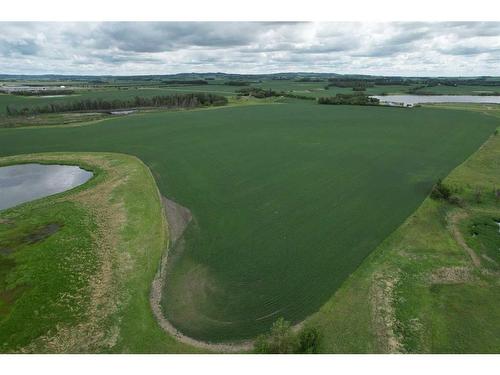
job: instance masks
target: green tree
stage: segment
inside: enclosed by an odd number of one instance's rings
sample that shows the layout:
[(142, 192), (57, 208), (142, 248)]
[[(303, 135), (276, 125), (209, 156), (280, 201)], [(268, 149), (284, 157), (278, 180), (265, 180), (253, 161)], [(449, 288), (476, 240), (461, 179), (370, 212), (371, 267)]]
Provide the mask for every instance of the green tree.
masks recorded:
[(449, 199), (451, 195), (451, 191), (448, 187), (443, 184), (441, 179), (439, 179), (435, 185), (433, 187), (430, 194), (431, 198), (436, 199), (440, 199), (447, 200)]
[(301, 354), (311, 354), (318, 353), (321, 336), (319, 330), (314, 327), (308, 327), (304, 328), (298, 333), (294, 332), (290, 323), (281, 317), (272, 326), (269, 333), (258, 336), (254, 345), (254, 350), (256, 353), (269, 354), (290, 354), (294, 353)]
[(299, 336), (299, 341), (297, 353), (312, 354), (318, 353), (319, 349), (319, 345), (321, 336), (319, 330), (314, 327), (306, 327), (300, 331)]
[(270, 330), (270, 333), (261, 335), (256, 340), (254, 349), (256, 353), (281, 354), (288, 354), (295, 353), (298, 347), (298, 339), (292, 330), (290, 322), (281, 317), (275, 322), (273, 324)]

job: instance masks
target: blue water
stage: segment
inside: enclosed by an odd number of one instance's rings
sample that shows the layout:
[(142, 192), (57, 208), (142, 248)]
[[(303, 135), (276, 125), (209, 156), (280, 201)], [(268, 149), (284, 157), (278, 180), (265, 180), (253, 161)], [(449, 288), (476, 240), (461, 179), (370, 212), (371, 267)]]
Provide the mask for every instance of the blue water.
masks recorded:
[(500, 96), (485, 96), (463, 95), (388, 95), (384, 96), (371, 96), (378, 99), (383, 103), (401, 103), (405, 105), (410, 104), (433, 103), (475, 103), (496, 104), (500, 104)]
[(93, 174), (76, 166), (56, 165), (28, 164), (19, 164), (10, 166), (0, 167), (0, 210), (12, 207), (20, 204), (51, 195), (69, 190), (84, 183), (90, 179)]

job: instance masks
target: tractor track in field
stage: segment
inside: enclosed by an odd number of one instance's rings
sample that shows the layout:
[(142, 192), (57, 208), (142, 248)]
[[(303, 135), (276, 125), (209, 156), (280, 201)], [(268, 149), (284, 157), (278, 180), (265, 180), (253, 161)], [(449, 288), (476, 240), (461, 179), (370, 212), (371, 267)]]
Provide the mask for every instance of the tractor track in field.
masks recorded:
[(165, 197), (161, 197), (164, 213), (167, 223), (169, 235), (169, 245), (162, 257), (159, 268), (152, 283), (150, 298), (150, 302), (153, 313), (160, 327), (167, 333), (174, 337), (179, 341), (185, 344), (198, 348), (211, 351), (227, 353), (237, 353), (250, 351), (253, 347), (253, 340), (224, 343), (212, 343), (195, 339), (184, 334), (174, 327), (172, 323), (165, 317), (161, 308), (162, 292), (165, 283), (169, 249), (180, 239), (184, 231), (192, 219), (191, 213), (188, 209)]

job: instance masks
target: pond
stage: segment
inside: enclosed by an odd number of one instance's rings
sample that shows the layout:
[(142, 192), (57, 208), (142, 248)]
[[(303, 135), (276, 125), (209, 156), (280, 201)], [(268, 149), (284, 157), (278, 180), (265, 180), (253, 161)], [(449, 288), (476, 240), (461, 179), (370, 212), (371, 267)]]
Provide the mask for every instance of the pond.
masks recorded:
[(80, 168), (78, 166), (58, 165), (46, 165), (31, 163), (33, 164), (22, 164), (0, 167), (0, 210), (12, 207), (16, 205), (37, 199), (69, 190), (86, 182), (93, 176), (93, 173)]
[(428, 103), (475, 103), (496, 104), (500, 104), (500, 96), (485, 96), (463, 95), (388, 95), (384, 96), (371, 96), (378, 99), (383, 103), (391, 103), (393, 104), (400, 103), (404, 105), (409, 105)]

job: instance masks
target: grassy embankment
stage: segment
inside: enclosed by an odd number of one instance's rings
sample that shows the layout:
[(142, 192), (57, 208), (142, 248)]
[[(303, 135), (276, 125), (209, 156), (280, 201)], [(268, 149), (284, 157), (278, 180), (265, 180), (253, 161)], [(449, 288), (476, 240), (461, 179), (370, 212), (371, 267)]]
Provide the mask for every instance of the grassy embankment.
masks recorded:
[(136, 158), (124, 154), (53, 153), (13, 156), (0, 159), (0, 165), (29, 162), (76, 164), (93, 171), (95, 176), (85, 184), (70, 191), (28, 203), (0, 212), (0, 352), (191, 352), (191, 348), (177, 342), (163, 332), (154, 319), (149, 304), (150, 285), (167, 242), (164, 217), (156, 184), (148, 168)]
[[(500, 353), (500, 347), (500, 253), (500, 236), (498, 222), (500, 218), (500, 203), (493, 190), (500, 189), (500, 135), (493, 135), (481, 148), (447, 177), (444, 182), (459, 200), (461, 206), (429, 198), (389, 237), (372, 253), (323, 307), (308, 320), (307, 324), (318, 327), (323, 333), (322, 352), (333, 353), (403, 352), (408, 353)], [(456, 108), (477, 111), (500, 117), (500, 108), (496, 106), (461, 105)]]

